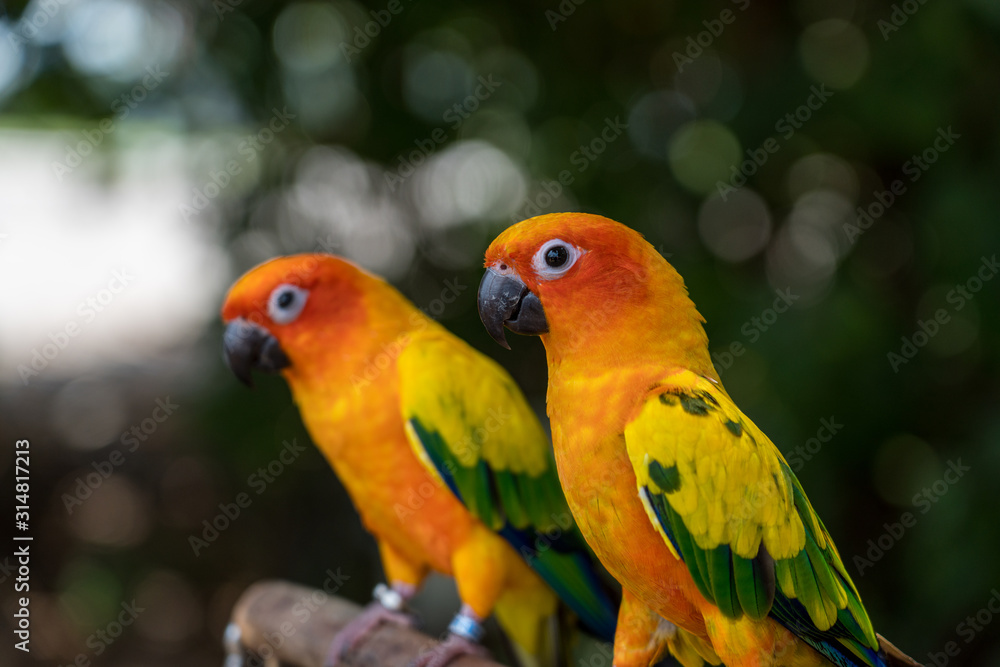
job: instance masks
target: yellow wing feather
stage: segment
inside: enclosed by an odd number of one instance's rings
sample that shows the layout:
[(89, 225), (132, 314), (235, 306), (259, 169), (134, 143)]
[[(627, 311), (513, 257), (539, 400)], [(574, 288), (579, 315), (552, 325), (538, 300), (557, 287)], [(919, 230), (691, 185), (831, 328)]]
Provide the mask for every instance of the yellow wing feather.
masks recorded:
[[(847, 607), (859, 630), (849, 633), (870, 646), (877, 646), (871, 626), (840, 558), (825, 529), (778, 449), (736, 406), (717, 384), (687, 370), (666, 377), (649, 395), (638, 414), (625, 428), (626, 448), (636, 475), (639, 493), (651, 519), (674, 553), (680, 552), (699, 587), (715, 596), (717, 602), (739, 615), (745, 587), (737, 603), (724, 583), (727, 572), (745, 586), (748, 582), (744, 560), (758, 559), (767, 551), (759, 565), (772, 571), (778, 594), (801, 602), (818, 631), (825, 632), (837, 625), (839, 612)], [(754, 614), (764, 611), (749, 598)], [(723, 580), (710, 579), (718, 574)]]
[[(628, 451), (640, 486), (657, 485), (644, 461), (649, 457), (665, 468), (675, 467), (680, 480), (688, 481), (666, 497), (682, 520), (700, 549), (711, 549), (723, 544), (730, 545), (736, 555), (746, 558), (755, 557), (762, 539), (773, 559), (791, 558), (805, 547), (805, 534), (801, 518), (795, 510), (791, 483), (782, 470), (783, 457), (766, 436), (710, 381), (686, 371), (670, 377), (665, 391), (649, 399), (637, 418), (627, 426), (625, 434)], [(681, 409), (663, 410), (672, 405)]]
[[(495, 363), (452, 336), (429, 331), (415, 336), (400, 354), (398, 365), (403, 416), (407, 421), (417, 415), (424, 423), (433, 425), (461, 465), (471, 467), (483, 459), (492, 469), (533, 476), (542, 475), (550, 464), (548, 439), (537, 418), (510, 377)], [(428, 465), (422, 446), (415, 442), (421, 460)]]

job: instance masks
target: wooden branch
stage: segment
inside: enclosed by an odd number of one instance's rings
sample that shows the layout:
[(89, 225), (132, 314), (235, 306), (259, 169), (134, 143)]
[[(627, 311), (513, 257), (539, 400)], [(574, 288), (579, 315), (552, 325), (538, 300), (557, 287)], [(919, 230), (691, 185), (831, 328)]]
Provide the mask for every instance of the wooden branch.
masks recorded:
[[(252, 657), (243, 663), (249, 667), (269, 667), (280, 663), (300, 667), (323, 667), (328, 648), (336, 633), (362, 611), (359, 606), (318, 589), (313, 589), (283, 581), (261, 581), (248, 588), (234, 606), (231, 621), (239, 630), (239, 640)], [(405, 667), (420, 654), (439, 643), (430, 637), (405, 627), (382, 625), (347, 655), (341, 664), (345, 667)], [(449, 667), (501, 667), (498, 663), (482, 658), (464, 656), (450, 663)]]

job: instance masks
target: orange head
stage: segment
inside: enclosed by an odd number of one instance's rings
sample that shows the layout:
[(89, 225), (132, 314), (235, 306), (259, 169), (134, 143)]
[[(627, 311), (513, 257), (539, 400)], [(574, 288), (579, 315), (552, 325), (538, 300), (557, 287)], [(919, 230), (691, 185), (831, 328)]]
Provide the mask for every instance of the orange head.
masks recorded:
[(251, 385), (253, 369), (271, 373), (282, 371), (290, 380), (311, 375), (330, 364), (343, 366), (344, 361), (367, 347), (364, 343), (376, 334), (365, 330), (372, 326), (372, 310), (369, 306), (374, 298), (404, 301), (385, 282), (345, 260), (328, 254), (302, 254), (273, 259), (250, 270), (231, 287), (222, 309), (222, 316), (227, 325), (224, 337), (224, 353), (231, 370), (246, 384)]
[(643, 363), (678, 364), (715, 377), (700, 316), (689, 298), (681, 276), (638, 232), (605, 217), (583, 213), (562, 213), (539, 216), (513, 225), (495, 239), (486, 252), (485, 263), (487, 270), (479, 290), (479, 312), (488, 331), (499, 344), (506, 346), (503, 326), (517, 333), (541, 335), (551, 362), (571, 358), (611, 367)]

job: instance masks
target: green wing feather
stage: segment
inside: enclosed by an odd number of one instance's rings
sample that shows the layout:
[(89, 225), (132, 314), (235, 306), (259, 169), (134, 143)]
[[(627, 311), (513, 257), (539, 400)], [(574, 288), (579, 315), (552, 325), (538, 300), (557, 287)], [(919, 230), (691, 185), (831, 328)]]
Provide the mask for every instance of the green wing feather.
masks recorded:
[(700, 592), (730, 618), (773, 616), (822, 651), (836, 641), (870, 664), (879, 644), (856, 590), (826, 530), (779, 451), (715, 383), (686, 371), (675, 375), (649, 398), (638, 416), (625, 429), (626, 445), (649, 517), (675, 554), (685, 562)]
[(474, 516), (506, 539), (595, 633), (610, 641), (614, 634), (618, 605), (612, 601), (597, 574), (597, 564), (573, 520), (559, 482), (549, 441), (538, 419), (511, 378), (499, 366), (450, 335), (430, 333), (413, 338), (398, 358), (401, 407), (412, 449), (431, 473), (448, 486)]

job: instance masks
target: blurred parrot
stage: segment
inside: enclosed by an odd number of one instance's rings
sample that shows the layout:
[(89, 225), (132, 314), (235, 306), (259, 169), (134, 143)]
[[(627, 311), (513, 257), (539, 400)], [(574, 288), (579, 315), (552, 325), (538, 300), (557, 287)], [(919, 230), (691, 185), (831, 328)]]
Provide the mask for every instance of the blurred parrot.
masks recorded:
[(702, 661), (734, 667), (803, 667), (817, 665), (892, 667), (917, 664), (876, 633), (833, 542), (780, 452), (728, 396), (712, 363), (703, 323), (678, 273), (639, 233), (604, 217), (580, 213), (542, 215), (511, 226), (488, 247), (478, 299), (481, 318), (492, 337), (505, 348), (504, 326), (516, 333), (541, 336), (546, 352), (549, 378), (547, 401), (558, 473), (576, 522), (594, 552), (624, 587), (614, 651), (615, 667), (651, 665), (661, 647), (647, 641), (663, 617), (691, 634)]
[(249, 271), (232, 286), (223, 306), (225, 358), (234, 374), (249, 386), (253, 369), (284, 375), (307, 429), (349, 493), (368, 531), (375, 537), (389, 586), (380, 583), (368, 608), (332, 641), (327, 664), (332, 664), (382, 621), (411, 625), (406, 605), (430, 570), (455, 577), (462, 606), (449, 627), (449, 637), (415, 664), (437, 667), (462, 654), (481, 654), (482, 621), (492, 613), (517, 647), (521, 661), (543, 661), (558, 650), (549, 627), (560, 597), (592, 632), (611, 642), (616, 619), (617, 593), (608, 593), (598, 576), (596, 562), (576, 528), (559, 485), (546, 433), (511, 378), (500, 367), (426, 316), (386, 282), (337, 257), (320, 253), (276, 258)]

